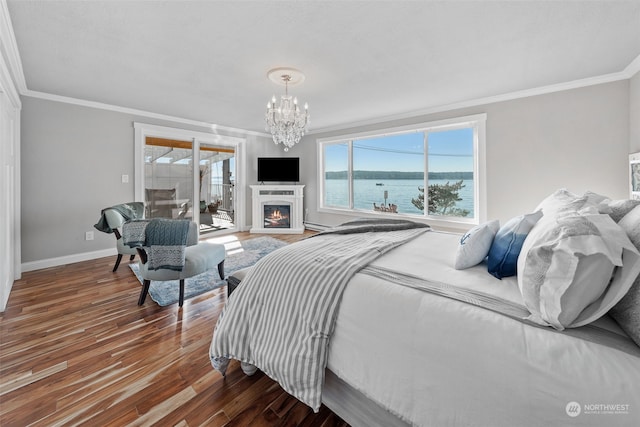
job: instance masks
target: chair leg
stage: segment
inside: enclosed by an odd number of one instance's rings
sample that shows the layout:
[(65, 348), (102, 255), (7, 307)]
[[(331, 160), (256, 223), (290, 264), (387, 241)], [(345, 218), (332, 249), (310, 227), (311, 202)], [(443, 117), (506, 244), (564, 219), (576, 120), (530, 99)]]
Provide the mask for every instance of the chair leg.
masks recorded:
[(224, 280), (225, 277), (224, 272), (224, 260), (222, 260), (217, 266), (219, 274), (222, 280)]
[(114, 267), (112, 271), (112, 272), (116, 272), (116, 271), (118, 268), (122, 258), (122, 254), (118, 254), (117, 257), (117, 259)]
[(141, 291), (138, 303), (139, 306), (143, 305), (150, 287), (150, 280), (145, 279), (143, 282), (143, 288)]
[(130, 255), (130, 259), (128, 260), (133, 261), (135, 257), (135, 254), (131, 254), (133, 255)]
[(183, 306), (184, 298), (184, 279), (181, 279), (180, 281), (179, 300), (179, 307), (181, 307)]

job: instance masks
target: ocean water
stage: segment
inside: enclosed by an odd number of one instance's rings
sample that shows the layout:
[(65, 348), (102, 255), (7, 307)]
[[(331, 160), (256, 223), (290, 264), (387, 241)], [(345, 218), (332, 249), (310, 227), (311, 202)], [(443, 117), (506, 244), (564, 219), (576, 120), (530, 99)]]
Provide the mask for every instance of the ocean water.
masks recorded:
[[(417, 198), (420, 194), (418, 188), (424, 185), (424, 181), (407, 179), (388, 180), (356, 179), (354, 183), (354, 209), (373, 210), (373, 203), (380, 205), (385, 203), (385, 190), (387, 194), (386, 204), (394, 204), (398, 206), (398, 212), (408, 214), (424, 214), (411, 203), (412, 198)], [(348, 207), (348, 181), (339, 179), (327, 179), (325, 183), (325, 202), (326, 206), (343, 207)], [(470, 212), (469, 216), (473, 216), (474, 207), (473, 192), (474, 180), (466, 180), (462, 183), (466, 186), (460, 190), (459, 196), (463, 199), (455, 205), (462, 209), (466, 209)], [(456, 180), (430, 180), (429, 184), (443, 184), (456, 182)]]

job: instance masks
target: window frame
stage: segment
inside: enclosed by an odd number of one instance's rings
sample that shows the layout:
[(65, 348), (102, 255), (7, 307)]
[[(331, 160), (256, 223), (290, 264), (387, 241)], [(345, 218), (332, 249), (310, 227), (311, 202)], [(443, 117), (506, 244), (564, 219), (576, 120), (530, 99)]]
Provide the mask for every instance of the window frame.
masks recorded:
[[(402, 218), (422, 221), (447, 229), (462, 230), (486, 221), (487, 202), (486, 193), (486, 113), (478, 114), (420, 123), (405, 126), (386, 128), (370, 131), (320, 138), (316, 140), (318, 165), (318, 187), (317, 200), (318, 212), (324, 213), (354, 216)], [(353, 208), (354, 199), (353, 186), (353, 142), (358, 140), (417, 132), (425, 132), (424, 145), (424, 189), (428, 188), (428, 142), (429, 132), (454, 130), (462, 128), (474, 128), (473, 150), (474, 194), (474, 218), (466, 218), (450, 216), (429, 215), (427, 208), (422, 215), (416, 214), (390, 213), (378, 212)], [(332, 144), (347, 144), (348, 148), (348, 208), (344, 208), (325, 205), (325, 147)], [(429, 203), (425, 199), (425, 206)], [(425, 198), (428, 193), (425, 189)]]

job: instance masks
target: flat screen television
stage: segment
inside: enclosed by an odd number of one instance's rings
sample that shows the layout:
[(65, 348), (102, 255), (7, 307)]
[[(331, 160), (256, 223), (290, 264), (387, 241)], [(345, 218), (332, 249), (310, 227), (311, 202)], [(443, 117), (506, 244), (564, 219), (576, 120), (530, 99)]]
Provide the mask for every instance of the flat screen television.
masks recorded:
[(295, 157), (259, 157), (257, 164), (257, 180), (260, 182), (299, 182), (299, 158)]

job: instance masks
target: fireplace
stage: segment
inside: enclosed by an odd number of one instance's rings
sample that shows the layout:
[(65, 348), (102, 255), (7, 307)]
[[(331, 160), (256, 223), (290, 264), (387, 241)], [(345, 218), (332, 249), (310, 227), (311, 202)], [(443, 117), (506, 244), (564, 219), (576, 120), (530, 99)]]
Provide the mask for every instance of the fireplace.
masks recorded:
[(250, 230), (251, 233), (267, 233), (300, 234), (304, 232), (303, 204), (303, 191), (304, 185), (252, 185), (253, 198), (252, 215), (252, 226)]
[(290, 228), (290, 205), (283, 205), (265, 204), (264, 207), (263, 218), (264, 216), (264, 228)]

